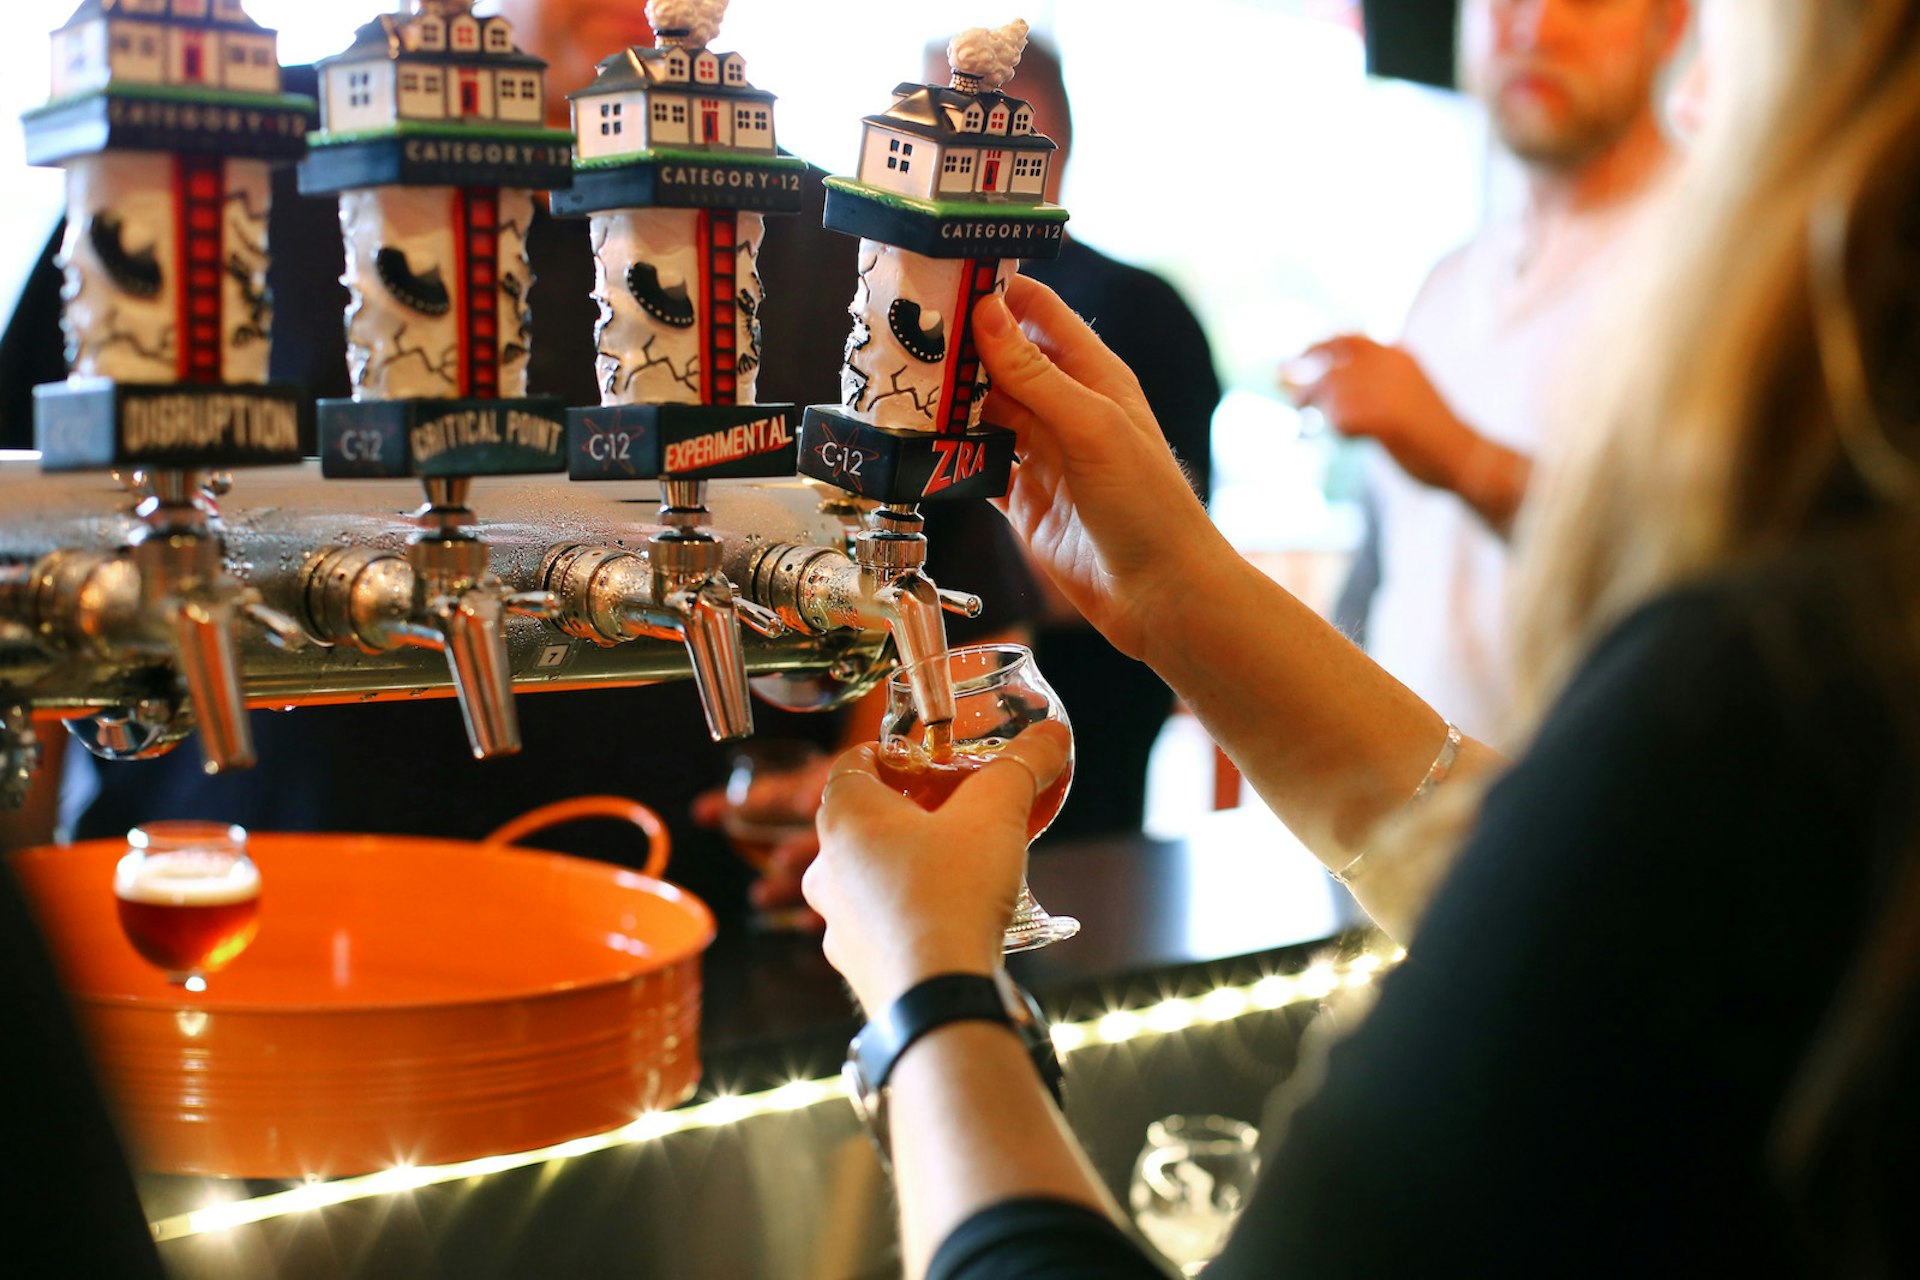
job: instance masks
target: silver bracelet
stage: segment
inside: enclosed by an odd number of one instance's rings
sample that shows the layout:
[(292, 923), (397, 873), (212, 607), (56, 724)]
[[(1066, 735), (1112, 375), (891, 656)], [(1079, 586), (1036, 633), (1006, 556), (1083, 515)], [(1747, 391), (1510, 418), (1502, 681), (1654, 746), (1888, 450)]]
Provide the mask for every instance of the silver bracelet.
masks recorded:
[[(1445, 740), (1428, 770), (1407, 803), (1411, 805), (1426, 799), (1451, 773), (1463, 740), (1460, 730), (1452, 722), (1447, 722)], [(1361, 872), (1368, 853), (1362, 851), (1341, 868), (1331, 873), (1333, 878), (1343, 885), (1351, 885)]]

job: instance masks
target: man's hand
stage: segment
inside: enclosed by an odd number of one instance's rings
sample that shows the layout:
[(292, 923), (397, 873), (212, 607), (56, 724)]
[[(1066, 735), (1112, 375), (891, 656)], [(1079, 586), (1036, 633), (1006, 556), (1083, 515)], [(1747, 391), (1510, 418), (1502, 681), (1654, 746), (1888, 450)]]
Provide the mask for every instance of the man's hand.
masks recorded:
[(1281, 387), (1299, 406), (1317, 408), (1335, 430), (1346, 437), (1376, 439), (1408, 475), (1420, 483), (1457, 493), (1497, 532), (1505, 536), (1524, 495), (1531, 468), (1528, 459), (1482, 436), (1456, 416), (1415, 358), (1404, 350), (1349, 333), (1316, 344), (1282, 369)]

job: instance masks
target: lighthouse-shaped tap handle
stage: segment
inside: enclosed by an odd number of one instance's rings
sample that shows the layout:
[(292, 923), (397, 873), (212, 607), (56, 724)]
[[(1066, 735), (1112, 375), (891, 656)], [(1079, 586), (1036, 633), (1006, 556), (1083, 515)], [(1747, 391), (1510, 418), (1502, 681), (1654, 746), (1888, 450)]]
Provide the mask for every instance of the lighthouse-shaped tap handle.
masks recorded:
[[(120, 471), (135, 477), (144, 496), (126, 553), (138, 571), (152, 649), (169, 659), (197, 723), (208, 773), (253, 764), (236, 633), (244, 620), (270, 620), (274, 635), (298, 633), (292, 621), (261, 607), (227, 571), (224, 543), (205, 513), (201, 487), (211, 471), (299, 462), (310, 409), (301, 388), (267, 383), (271, 309), (266, 287), (271, 163), (299, 158), (312, 117), (312, 99), (282, 93), (275, 34), (248, 17), (240, 0), (84, 0), (54, 36), (50, 103), (25, 115), (28, 161), (65, 168), (67, 228), (59, 253), (69, 379), (35, 388), (35, 432), (44, 470)], [(114, 755), (110, 734), (77, 732), (97, 754)]]
[(898, 505), (1005, 494), (1013, 452), (1013, 433), (980, 421), (988, 383), (972, 338), (972, 310), (978, 300), (1002, 290), (1018, 259), (1058, 256), (1067, 211), (1043, 200), (1056, 145), (1035, 130), (1032, 104), (1004, 91), (1026, 43), (1027, 25), (1017, 21), (995, 30), (975, 28), (955, 36), (947, 49), (953, 73), (948, 86), (900, 83), (886, 109), (865, 117), (857, 177), (827, 179), (825, 226), (860, 238), (859, 281), (850, 310), (854, 318), (842, 372), (842, 404), (807, 408), (800, 443), (800, 472), (863, 496)]
[(388, 647), (415, 643), (445, 652), (476, 758), (507, 754), (519, 749), (505, 615), (548, 612), (548, 603), (509, 592), (492, 573), (468, 500), (473, 477), (561, 471), (565, 465), (565, 421), (560, 401), (528, 394), (532, 274), (525, 241), (533, 213), (532, 188), (565, 186), (572, 174), (572, 133), (546, 127), (544, 62), (518, 49), (506, 17), (474, 15), (472, 0), (414, 0), (401, 12), (382, 14), (361, 27), (347, 50), (319, 62), (322, 126), (299, 173), (303, 193), (338, 195), (346, 247), (347, 339), (352, 398), (320, 402), (316, 418), (325, 477), (415, 477), (427, 494), (408, 551), (414, 585), (411, 619), (383, 637)]
[(788, 476), (795, 472), (795, 405), (756, 403), (764, 294), (757, 266), (766, 214), (792, 214), (802, 209), (805, 161), (778, 151), (774, 126), (775, 95), (748, 82), (743, 55), (713, 48), (727, 0), (650, 0), (647, 10), (657, 43), (623, 50), (600, 61), (594, 81), (571, 96), (578, 155), (572, 187), (551, 195), (555, 214), (590, 217), (596, 270), (598, 404), (569, 412), (569, 475), (578, 480), (662, 477), (677, 480)]
[(625, 598), (611, 630), (569, 613), (558, 625), (604, 645), (642, 636), (682, 640), (714, 739), (744, 737), (752, 728), (741, 624), (767, 637), (785, 630), (777, 615), (737, 596), (722, 570), (724, 547), (707, 529), (706, 488), (710, 479), (791, 476), (795, 469), (796, 405), (756, 403), (764, 294), (757, 266), (766, 215), (800, 210), (805, 162), (778, 152), (774, 128), (774, 95), (749, 83), (741, 54), (713, 48), (727, 0), (650, 0), (647, 10), (656, 44), (625, 49), (600, 61), (594, 82), (571, 96), (578, 155), (572, 188), (551, 195), (555, 214), (589, 217), (596, 264), (596, 366), (600, 404), (569, 410), (569, 475), (576, 480), (660, 479), (660, 530), (648, 540), (648, 589)]

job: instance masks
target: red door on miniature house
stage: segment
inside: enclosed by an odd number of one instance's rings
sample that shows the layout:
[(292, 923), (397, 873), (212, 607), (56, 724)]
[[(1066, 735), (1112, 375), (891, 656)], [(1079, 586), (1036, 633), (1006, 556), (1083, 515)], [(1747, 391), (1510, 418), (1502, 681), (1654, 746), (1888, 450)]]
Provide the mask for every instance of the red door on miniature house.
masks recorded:
[(464, 117), (479, 114), (479, 87), (477, 70), (462, 67), (458, 72), (458, 84), (459, 114)]
[(701, 134), (700, 141), (706, 143), (720, 142), (720, 104), (717, 100), (701, 99), (699, 105), (701, 124)]
[(186, 83), (205, 83), (205, 67), (204, 38), (202, 33), (189, 31), (180, 31), (182, 78)]
[(983, 153), (982, 175), (979, 190), (984, 191), (998, 191), (1000, 187), (1000, 174), (1004, 152), (997, 150), (988, 150)]

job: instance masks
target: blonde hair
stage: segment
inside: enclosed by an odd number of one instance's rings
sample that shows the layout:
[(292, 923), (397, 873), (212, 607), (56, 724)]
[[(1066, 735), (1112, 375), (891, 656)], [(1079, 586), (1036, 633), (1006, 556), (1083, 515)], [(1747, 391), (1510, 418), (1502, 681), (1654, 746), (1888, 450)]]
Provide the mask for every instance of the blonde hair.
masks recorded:
[[(1669, 238), (1660, 270), (1621, 314), (1633, 337), (1593, 349), (1612, 384), (1530, 500), (1515, 586), (1516, 707), (1525, 724), (1536, 723), (1597, 639), (1639, 604), (1687, 582), (1812, 551), (1834, 585), (1835, 623), (1857, 639), (1909, 753), (1920, 747), (1920, 0), (1722, 0), (1742, 7), (1728, 31), (1740, 47), (1714, 51), (1716, 74), (1738, 74), (1718, 86), (1701, 153), (1672, 191), (1657, 229)], [(1852, 1163), (1847, 1135), (1875, 1131), (1893, 1089), (1884, 1079), (1920, 987), (1920, 831), (1881, 831), (1907, 855), (1776, 1115), (1768, 1151), (1775, 1176), (1792, 1192), (1825, 1258), (1872, 1270), (1884, 1263), (1885, 1223), (1841, 1223), (1818, 1207), (1816, 1183), (1868, 1185), (1876, 1170)]]

